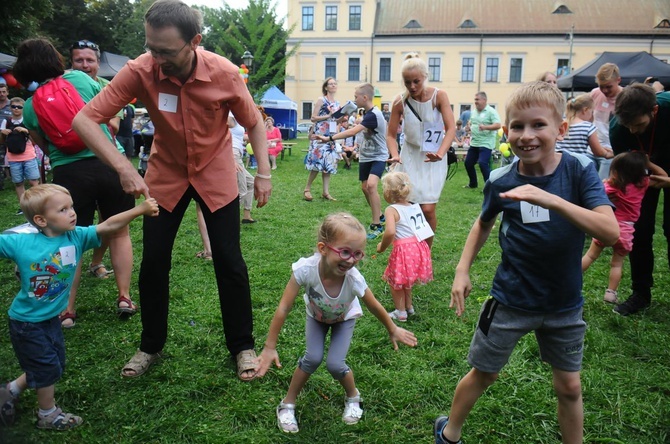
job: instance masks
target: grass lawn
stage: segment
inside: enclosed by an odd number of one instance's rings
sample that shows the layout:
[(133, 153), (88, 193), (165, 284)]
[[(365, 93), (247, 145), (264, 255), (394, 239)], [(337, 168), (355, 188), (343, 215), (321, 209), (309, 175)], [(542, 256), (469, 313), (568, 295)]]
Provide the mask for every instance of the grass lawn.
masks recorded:
[[(169, 333), (165, 359), (137, 380), (121, 379), (120, 370), (139, 345), (141, 326), (139, 314), (124, 323), (115, 317), (115, 281), (84, 276), (79, 293), (77, 327), (65, 332), (68, 363), (63, 379), (55, 386), (58, 405), (84, 418), (84, 426), (68, 433), (42, 432), (35, 428), (36, 397), (34, 391), (25, 391), (18, 405), (18, 424), (0, 430), (0, 443), (431, 443), (434, 417), (448, 412), (456, 383), (469, 370), (466, 357), (482, 300), (486, 299), (500, 255), (496, 233), (485, 245), (472, 269), (473, 292), (460, 319), (448, 307), (453, 272), (470, 227), (480, 209), (481, 191), (461, 188), (467, 182), (463, 165), (446, 185), (438, 209), (439, 224), (433, 251), (435, 281), (414, 291), (417, 314), (404, 325), (418, 336), (419, 346), (414, 349), (402, 346), (394, 353), (383, 326), (368, 312), (359, 320), (348, 358), (364, 400), (365, 415), (359, 425), (347, 426), (342, 422), (343, 390), (322, 366), (310, 380), (297, 402), (300, 433), (286, 436), (276, 426), (275, 407), (284, 396), (297, 360), (304, 351), (305, 308), (298, 300), (283, 329), (277, 348), (284, 367), (270, 371), (262, 380), (240, 383), (223, 341), (220, 312), (211, 262), (193, 257), (201, 247), (193, 204), (182, 224), (172, 257)], [(664, 238), (657, 233), (657, 262), (653, 305), (645, 314), (626, 318), (615, 315), (601, 299), (607, 283), (609, 251), (585, 275), (585, 317), (588, 323), (582, 378), (585, 410), (585, 443), (670, 443), (670, 324), (670, 283)], [(307, 140), (301, 139), (273, 174), (273, 193), (269, 205), (252, 213), (259, 223), (242, 226), (242, 246), (250, 272), (257, 348), (261, 347), (294, 261), (314, 252), (317, 226), (327, 213), (349, 210), (367, 226), (371, 217), (359, 185), (357, 164), (349, 171), (342, 169), (331, 181), (331, 192), (338, 202), (321, 200), (321, 178), (313, 186), (314, 202), (303, 201), (302, 194), (307, 175), (302, 163)], [(539, 360), (536, 340), (529, 334), (519, 344), (496, 384), (480, 399), (466, 423), (463, 436), (465, 443), (560, 443), (550, 368)], [(370, 244), (359, 267), (374, 294), (388, 310), (392, 308), (390, 292), (381, 279), (389, 253), (374, 254), (376, 242)], [(8, 336), (6, 313), (0, 323), (0, 381), (7, 381), (20, 373)], [(16, 215), (16, 197), (9, 182), (0, 194), (0, 230), (25, 222)], [(0, 305), (4, 314), (18, 289), (11, 262), (3, 259), (0, 263)], [(131, 224), (135, 258), (132, 292), (138, 302), (137, 281), (141, 250), (141, 221)], [(630, 284), (628, 264), (620, 293), (626, 298)]]

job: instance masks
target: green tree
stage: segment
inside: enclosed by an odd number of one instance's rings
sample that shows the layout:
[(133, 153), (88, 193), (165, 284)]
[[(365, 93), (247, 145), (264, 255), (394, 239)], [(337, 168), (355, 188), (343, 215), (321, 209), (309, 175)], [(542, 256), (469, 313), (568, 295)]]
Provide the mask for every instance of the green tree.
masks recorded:
[(205, 27), (203, 42), (205, 48), (228, 58), (238, 65), (242, 64), (242, 54), (248, 50), (254, 55), (253, 65), (250, 69), (249, 84), (250, 91), (256, 98), (271, 86), (275, 85), (283, 89), (286, 62), (287, 58), (293, 56), (297, 47), (286, 53), (286, 41), (293, 29), (287, 31), (283, 29), (283, 18), (279, 21), (274, 10), (274, 4), (269, 0), (250, 0), (248, 7), (242, 10), (236, 10), (227, 6), (223, 9), (203, 8)]
[(16, 49), (19, 43), (25, 39), (39, 35), (42, 31), (40, 26), (43, 21), (51, 16), (52, 12), (52, 2), (49, 0), (2, 0), (0, 3), (0, 37), (0, 52), (15, 55)]

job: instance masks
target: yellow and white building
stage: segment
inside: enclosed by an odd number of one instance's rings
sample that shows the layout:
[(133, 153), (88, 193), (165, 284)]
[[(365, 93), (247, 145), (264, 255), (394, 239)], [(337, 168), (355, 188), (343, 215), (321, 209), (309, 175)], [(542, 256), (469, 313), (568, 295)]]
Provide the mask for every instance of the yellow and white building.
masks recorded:
[(296, 25), (287, 43), (287, 51), (299, 44), (297, 54), (286, 62), (285, 94), (298, 103), (298, 120), (309, 120), (314, 102), (321, 94), (321, 85), (326, 77), (333, 76), (339, 81), (337, 97), (340, 102), (352, 100), (355, 86), (363, 82), (371, 82), (379, 92), (378, 104), (390, 102), (403, 88), (400, 66), (407, 52), (417, 52), (429, 65), (431, 85), (447, 91), (456, 115), (472, 103), (476, 91), (486, 91), (490, 103), (502, 112), (507, 95), (521, 83), (533, 80), (546, 71), (562, 74), (578, 68), (605, 51), (646, 51), (667, 63), (670, 59), (670, 0), (336, 0), (288, 0), (288, 26)]

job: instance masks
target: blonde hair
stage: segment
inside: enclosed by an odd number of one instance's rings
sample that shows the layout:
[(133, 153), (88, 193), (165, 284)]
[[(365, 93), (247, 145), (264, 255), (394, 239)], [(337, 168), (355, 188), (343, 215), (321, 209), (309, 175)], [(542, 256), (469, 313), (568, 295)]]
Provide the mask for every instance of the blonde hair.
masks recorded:
[(344, 232), (359, 231), (363, 237), (366, 235), (366, 231), (363, 225), (352, 214), (345, 212), (339, 212), (327, 216), (321, 224), (318, 230), (318, 241), (328, 244), (337, 241)]
[[(424, 78), (424, 85), (428, 81), (429, 77), (428, 68), (426, 62), (419, 57), (418, 53), (412, 52), (406, 55), (403, 62), (401, 66), (401, 71), (404, 75), (408, 71), (413, 70), (417, 70)], [(405, 87), (405, 91), (401, 95), (401, 100), (404, 101), (410, 93)]]
[(576, 116), (579, 112), (585, 109), (594, 107), (594, 101), (590, 94), (583, 94), (569, 99), (568, 100), (566, 106), (566, 118), (568, 125), (572, 124), (572, 123)]
[(20, 207), (29, 223), (35, 226), (34, 220), (34, 216), (43, 214), (49, 199), (59, 193), (65, 194), (71, 196), (70, 192), (65, 188), (59, 185), (53, 184), (41, 184), (30, 188), (25, 191), (20, 201)]
[(369, 100), (373, 100), (374, 96), (374, 87), (369, 83), (362, 83), (364, 84), (360, 84), (356, 87), (356, 91), (368, 97)]
[(613, 63), (604, 63), (598, 70), (595, 77), (598, 84), (608, 82), (620, 78), (620, 74), (619, 69), (617, 65)]
[(557, 122), (562, 122), (562, 117), (565, 106), (565, 100), (559, 89), (555, 86), (543, 81), (533, 81), (522, 85), (511, 94), (506, 105), (506, 111), (505, 121), (508, 126), (510, 111), (525, 109), (535, 106), (542, 106), (551, 109)]
[(391, 203), (402, 202), (406, 202), (411, 192), (411, 185), (409, 176), (403, 172), (392, 172), (383, 176), (382, 181), (384, 198)]
[(553, 72), (549, 71), (545, 71), (545, 72), (539, 75), (537, 79), (538, 81), (542, 81), (547, 82), (547, 80), (549, 76), (553, 76), (556, 80), (557, 79), (557, 75)]
[(19, 97), (14, 97), (10, 99), (10, 103), (17, 103), (23, 105), (25, 104), (25, 102), (23, 98)]

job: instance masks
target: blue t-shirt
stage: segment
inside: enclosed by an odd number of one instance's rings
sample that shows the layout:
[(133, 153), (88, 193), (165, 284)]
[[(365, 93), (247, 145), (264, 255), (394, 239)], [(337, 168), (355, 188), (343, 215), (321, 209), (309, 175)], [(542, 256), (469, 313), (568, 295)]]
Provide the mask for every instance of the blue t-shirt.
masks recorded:
[(552, 174), (540, 177), (522, 176), (518, 171), (518, 162), (493, 171), (484, 189), (484, 199), (481, 216), (482, 221), (491, 221), (498, 213), (503, 213), (499, 234), (499, 241), (502, 251), (502, 258), (493, 281), (491, 296), (506, 306), (526, 311), (542, 313), (556, 313), (578, 308), (583, 305), (581, 264), (585, 235), (580, 229), (555, 212), (548, 211), (548, 217), (528, 217), (530, 212), (538, 213), (538, 207), (527, 203), (500, 198), (499, 194), (522, 185), (530, 184), (572, 203), (591, 210), (599, 206), (611, 204), (591, 161), (585, 156), (563, 152), (559, 165)]
[(47, 237), (43, 233), (0, 235), (0, 257), (11, 259), (17, 264), (21, 280), (21, 288), (12, 303), (8, 311), (10, 318), (20, 321), (35, 323), (44, 321), (59, 315), (66, 308), (77, 265), (84, 251), (100, 246), (100, 239), (97, 234), (95, 225), (87, 227), (78, 227), (57, 237)]

